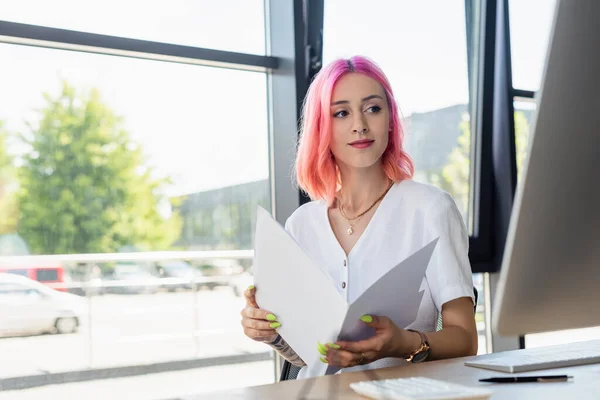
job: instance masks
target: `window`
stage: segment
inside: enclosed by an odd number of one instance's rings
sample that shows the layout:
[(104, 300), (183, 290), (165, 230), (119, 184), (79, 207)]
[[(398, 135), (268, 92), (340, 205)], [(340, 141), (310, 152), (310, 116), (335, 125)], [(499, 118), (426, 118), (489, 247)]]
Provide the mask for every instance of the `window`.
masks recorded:
[(38, 269), (37, 272), (37, 280), (41, 282), (52, 281), (57, 281), (58, 279), (58, 270), (54, 269)]
[(509, 8), (512, 68), (513, 88), (534, 91), (539, 89), (542, 76), (546, 53), (551, 30), (556, 0), (531, 0), (527, 1), (509, 0)]
[(5, 295), (16, 295), (23, 294), (25, 293), (27, 288), (21, 284), (15, 283), (5, 282), (7, 283), (0, 283), (0, 294)]
[(29, 275), (28, 270), (24, 269), (10, 269), (6, 271), (8, 273), (18, 275), (27, 277)]
[[(25, 242), (31, 254), (64, 261), (67, 291), (87, 296), (80, 319), (86, 323), (75, 333), (63, 335), (16, 337), (4, 342), (0, 367), (11, 365), (24, 345), (31, 350), (35, 360), (23, 367), (23, 374), (30, 374), (42, 363), (49, 372), (121, 366), (130, 367), (195, 359), (199, 366), (238, 363), (230, 367), (248, 377), (232, 383), (229, 370), (219, 372), (228, 379), (212, 378), (211, 385), (188, 387), (191, 392), (165, 393), (168, 398), (203, 390), (272, 382), (274, 376), (271, 350), (246, 338), (239, 326), (239, 313), (245, 303), (239, 288), (251, 284), (252, 276), (240, 274), (250, 265), (256, 206), (271, 209), (269, 162), (269, 119), (266, 73), (226, 69), (0, 43), (0, 58), (6, 60), (0, 79), (0, 164), (0, 220), (4, 221), (1, 234), (18, 234)], [(190, 266), (181, 277), (162, 277), (153, 251), (174, 251)], [(38, 279), (50, 280), (56, 271), (39, 270)], [(86, 262), (86, 254), (99, 254), (100, 261)], [(219, 250), (219, 256), (209, 260), (204, 254)], [(117, 259), (122, 252), (130, 258)], [(27, 317), (16, 321), (27, 324)]]
[[(479, 19), (475, 17), (466, 20), (465, 0), (429, 1), (394, 0), (373, 2), (366, 6), (364, 2), (356, 0), (327, 0), (324, 6), (324, 65), (336, 58), (363, 55), (369, 57), (379, 64), (388, 77), (404, 117), (407, 130), (405, 148), (415, 162), (415, 179), (436, 185), (449, 192), (454, 198), (472, 234), (473, 228), (470, 216), (471, 140), (471, 118), (476, 87), (473, 77), (475, 60), (478, 56), (476, 47)], [(476, 316), (480, 337), (479, 352), (486, 352), (484, 274), (474, 274), (474, 284), (479, 292), (479, 303)], [(467, 2), (477, 8), (478, 2)]]
[(174, 0), (167, 3), (160, 1), (130, 1), (108, 0), (100, 2), (83, 3), (76, 0), (58, 0), (51, 3), (40, 0), (25, 0), (4, 4), (2, 8), (2, 20), (100, 34), (168, 43), (255, 54), (265, 54), (265, 9), (263, 0)]
[(534, 94), (540, 87), (547, 49), (550, 37), (555, 8), (556, 0), (534, 0), (525, 2), (509, 0), (509, 18), (512, 66), (512, 85), (514, 89), (525, 92), (525, 97), (519, 96), (514, 98), (515, 138), (518, 177), (521, 176), (522, 166), (527, 154), (529, 135), (535, 109)]
[(514, 102), (515, 136), (515, 144), (516, 154), (517, 170), (518, 180), (522, 177), (523, 165), (526, 159), (527, 151), (528, 151), (529, 139), (535, 111), (535, 103), (531, 100), (521, 99)]
[[(0, 114), (7, 145), (6, 150), (22, 174), (11, 177), (11, 188), (19, 187), (18, 204), (21, 218), (18, 231), (34, 254), (102, 253), (128, 250), (166, 250), (178, 245), (181, 228), (188, 223), (187, 214), (203, 208), (219, 209), (219, 204), (228, 199), (217, 188), (232, 192), (247, 191), (248, 184), (263, 192), (253, 202), (269, 208), (266, 74), (238, 71), (12, 45), (0, 45), (1, 58), (12, 61), (4, 65), (7, 72), (0, 77), (3, 94), (0, 98)], [(204, 248), (200, 243), (188, 242), (186, 246), (214, 250), (231, 247), (229, 243), (222, 243), (217, 240)], [(249, 249), (250, 243), (243, 243), (243, 249)]]

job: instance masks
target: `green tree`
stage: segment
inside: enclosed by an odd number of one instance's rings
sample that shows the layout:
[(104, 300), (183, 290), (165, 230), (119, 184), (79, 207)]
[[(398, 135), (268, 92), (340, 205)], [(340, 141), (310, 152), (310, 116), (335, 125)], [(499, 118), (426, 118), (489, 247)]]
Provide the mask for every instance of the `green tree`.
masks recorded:
[(7, 142), (9, 134), (3, 127), (2, 121), (0, 121), (0, 235), (16, 232), (18, 216), (18, 205), (16, 195), (16, 171), (14, 165), (14, 158), (9, 154)]
[(79, 94), (68, 83), (63, 82), (62, 92), (56, 97), (45, 94), (45, 104), (38, 127), (30, 126), (30, 133), (20, 136), (30, 147), (30, 151), (24, 158), (20, 174), (19, 200), (21, 208), (19, 231), (35, 253), (57, 254), (65, 253), (113, 252), (126, 245), (134, 245), (138, 248), (149, 250), (166, 248), (178, 238), (181, 228), (181, 219), (177, 213), (166, 219), (159, 214), (160, 190), (167, 181), (153, 178), (150, 169), (145, 167), (142, 149), (122, 127), (122, 119), (118, 117), (103, 103), (97, 90), (93, 90), (86, 94)]
[(523, 112), (517, 111), (515, 114), (515, 131), (516, 157), (518, 178), (522, 177), (523, 166), (527, 153), (528, 141), (529, 143), (530, 128), (528, 120)]
[[(470, 122), (467, 114), (459, 125), (461, 133), (457, 140), (458, 144), (449, 155), (447, 162), (440, 170), (428, 172), (428, 179), (430, 183), (438, 186), (452, 195), (455, 200), (460, 211), (465, 217), (468, 210), (469, 196), (470, 163), (471, 145)], [(528, 137), (529, 139), (529, 124), (523, 112), (517, 111), (514, 113), (515, 124), (516, 158), (519, 178), (521, 176), (522, 166), (526, 156)]]
[(440, 171), (432, 171), (428, 174), (430, 182), (436, 185), (451, 194), (456, 202), (458, 208), (465, 216), (468, 208), (470, 167), (470, 124), (467, 113), (463, 118), (459, 126), (461, 133), (457, 140), (458, 144), (451, 152), (448, 156), (447, 162)]

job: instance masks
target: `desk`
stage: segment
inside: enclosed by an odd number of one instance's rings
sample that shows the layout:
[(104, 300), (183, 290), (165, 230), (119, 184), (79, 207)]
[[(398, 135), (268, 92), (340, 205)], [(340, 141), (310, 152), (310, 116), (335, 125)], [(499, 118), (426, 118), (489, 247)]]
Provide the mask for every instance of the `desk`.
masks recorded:
[(485, 385), (493, 390), (492, 400), (575, 400), (600, 399), (600, 364), (546, 370), (520, 374), (517, 375), (552, 374), (567, 374), (575, 377), (570, 382), (541, 383), (493, 384), (478, 383), (478, 379), (493, 376), (510, 376), (511, 374), (464, 366), (464, 361), (474, 357), (466, 357), (381, 369), (368, 372), (354, 372), (303, 380), (289, 381), (267, 385), (243, 388), (186, 397), (182, 400), (233, 400), (237, 399), (260, 400), (287, 400), (298, 399), (315, 400), (319, 399), (360, 400), (365, 398), (357, 395), (349, 388), (349, 383), (363, 380), (423, 376), (466, 385)]

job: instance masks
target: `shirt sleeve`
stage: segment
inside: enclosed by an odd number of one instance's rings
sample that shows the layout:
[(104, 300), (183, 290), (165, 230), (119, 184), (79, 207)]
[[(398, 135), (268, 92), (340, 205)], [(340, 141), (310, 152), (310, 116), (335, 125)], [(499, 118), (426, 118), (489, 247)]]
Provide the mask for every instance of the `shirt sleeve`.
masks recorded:
[(285, 223), (284, 228), (294, 239), (295, 237), (295, 232), (293, 220), (293, 215), (287, 219)]
[(441, 312), (443, 304), (457, 298), (464, 297), (469, 297), (474, 301), (473, 281), (471, 268), (468, 256), (469, 238), (463, 219), (453, 199), (449, 194), (445, 192), (433, 201), (425, 216), (425, 244), (435, 239), (440, 238), (432, 254), (426, 273), (426, 279), (436, 308)]

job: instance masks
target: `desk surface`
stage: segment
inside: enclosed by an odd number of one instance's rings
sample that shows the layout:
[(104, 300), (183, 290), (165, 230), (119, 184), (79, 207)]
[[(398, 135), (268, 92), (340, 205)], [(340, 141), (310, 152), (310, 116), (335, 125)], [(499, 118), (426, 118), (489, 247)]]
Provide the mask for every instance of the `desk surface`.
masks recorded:
[(250, 387), (186, 397), (185, 400), (218, 400), (247, 399), (251, 400), (290, 399), (324, 399), (357, 400), (365, 398), (358, 395), (350, 389), (349, 383), (357, 381), (379, 379), (419, 376), (423, 376), (471, 386), (485, 385), (493, 390), (492, 400), (562, 400), (573, 399), (577, 400), (600, 399), (600, 364), (546, 370), (520, 374), (517, 375), (567, 374), (575, 377), (570, 382), (540, 383), (494, 384), (479, 383), (478, 379), (494, 376), (509, 376), (514, 375), (505, 373), (464, 366), (464, 361), (474, 357), (465, 357), (456, 359), (414, 364), (365, 372), (354, 372), (303, 380), (289, 381), (267, 385)]

